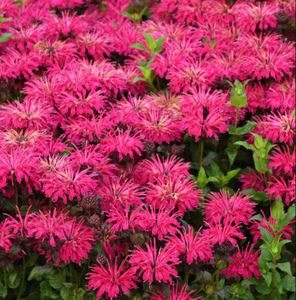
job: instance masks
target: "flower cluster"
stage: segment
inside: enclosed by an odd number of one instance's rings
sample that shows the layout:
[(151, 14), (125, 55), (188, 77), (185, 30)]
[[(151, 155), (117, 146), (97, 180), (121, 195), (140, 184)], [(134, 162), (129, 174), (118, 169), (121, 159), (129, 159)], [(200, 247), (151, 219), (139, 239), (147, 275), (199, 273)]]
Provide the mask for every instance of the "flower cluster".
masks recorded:
[[(283, 200), (287, 208), (295, 203), (295, 115), (294, 48), (289, 29), (295, 21), (295, 2), (287, 0), (256, 1), (190, 0), (135, 1), (129, 0), (32, 0), (24, 1), (0, 0), (0, 211), (0, 265), (7, 266), (11, 260), (18, 266), (34, 250), (39, 260), (56, 269), (73, 266), (83, 275), (75, 284), (83, 284), (84, 293), (96, 292), (97, 299), (126, 299), (139, 299), (139, 292), (152, 299), (187, 300), (212, 295), (209, 286), (220, 276), (227, 281), (260, 278), (259, 259), (262, 227), (272, 235), (276, 219), (260, 211), (266, 206), (256, 203), (256, 195), (264, 195), (270, 203)], [(247, 151), (237, 156), (238, 143), (248, 143), (261, 149), (254, 138), (256, 134), (273, 144), (266, 158), (253, 155), (267, 170), (261, 173)], [(234, 88), (231, 82), (244, 82), (248, 85), (242, 93), (249, 101), (238, 109), (231, 100)], [(197, 277), (194, 270), (215, 274), (196, 290)], [(291, 239), (294, 226), (288, 222), (281, 232), (281, 237)], [(264, 218), (252, 218), (257, 213), (262, 214)], [(249, 130), (245, 130), (249, 123), (255, 125)], [(213, 271), (222, 259), (224, 264)], [(24, 293), (24, 284), (19, 293)]]

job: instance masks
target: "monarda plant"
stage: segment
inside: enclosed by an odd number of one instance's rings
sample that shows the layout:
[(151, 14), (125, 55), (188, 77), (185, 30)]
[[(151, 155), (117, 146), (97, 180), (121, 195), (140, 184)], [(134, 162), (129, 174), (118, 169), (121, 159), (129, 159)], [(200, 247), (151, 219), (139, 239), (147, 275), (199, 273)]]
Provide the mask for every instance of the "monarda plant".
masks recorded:
[(242, 300), (260, 299), (295, 300), (295, 221), (295, 54), (294, 50), (295, 2), (288, 0), (251, 1), (205, 0), (0, 0), (0, 299), (17, 300), (90, 300), (101, 299), (162, 300), (219, 299)]

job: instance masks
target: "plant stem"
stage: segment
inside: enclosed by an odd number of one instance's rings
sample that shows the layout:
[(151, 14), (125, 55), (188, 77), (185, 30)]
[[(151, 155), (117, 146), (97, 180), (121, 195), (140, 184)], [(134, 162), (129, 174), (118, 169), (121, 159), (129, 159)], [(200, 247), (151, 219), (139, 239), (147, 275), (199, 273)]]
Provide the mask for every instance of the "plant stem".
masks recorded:
[(203, 157), (204, 147), (204, 142), (203, 138), (200, 138), (198, 145), (198, 165), (201, 166), (202, 166)]
[(235, 126), (234, 124), (235, 130), (235, 134), (237, 130), (237, 128), (239, 117), (239, 110), (240, 109), (236, 108), (235, 115)]
[(19, 203), (18, 203), (19, 201), (18, 188), (16, 180), (14, 179), (13, 185), (14, 191), (15, 201), (17, 207)]
[(24, 258), (23, 259), (23, 263), (22, 274), (21, 281), (17, 297), (17, 300), (20, 300), (22, 298), (25, 281), (26, 269), (26, 262)]

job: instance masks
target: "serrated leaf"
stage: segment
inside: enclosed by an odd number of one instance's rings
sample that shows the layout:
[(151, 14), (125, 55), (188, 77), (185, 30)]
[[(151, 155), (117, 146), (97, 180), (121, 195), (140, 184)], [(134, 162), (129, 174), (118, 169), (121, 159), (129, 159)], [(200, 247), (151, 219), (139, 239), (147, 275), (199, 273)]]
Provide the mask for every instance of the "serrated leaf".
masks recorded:
[(162, 51), (163, 41), (164, 43), (165, 38), (166, 37), (162, 36), (160, 38), (156, 40), (155, 54), (156, 53), (158, 53)]
[(258, 191), (256, 191), (252, 189), (246, 189), (248, 190), (244, 190), (241, 192), (245, 195), (251, 195), (253, 200), (260, 201), (269, 201), (269, 198), (266, 192)]
[(293, 205), (294, 206), (290, 206), (287, 212), (284, 216), (280, 222), (278, 222), (278, 229), (280, 230), (282, 229), (292, 221), (295, 217), (295, 206)]
[(239, 168), (236, 169), (228, 171), (225, 177), (227, 181), (227, 183), (233, 178), (238, 175), (241, 169)]
[(272, 279), (272, 275), (269, 271), (267, 274), (262, 274), (263, 277), (265, 281), (267, 286), (269, 287), (271, 285)]
[(285, 215), (283, 202), (280, 200), (276, 201), (275, 201), (273, 205), (271, 210), (271, 214), (272, 218), (276, 220), (278, 222), (283, 219), (284, 215)]
[(61, 287), (60, 294), (61, 298), (64, 300), (68, 300), (72, 298), (71, 295), (71, 290), (65, 287), (63, 287), (62, 289)]
[(291, 269), (291, 265), (290, 262), (281, 262), (283, 263), (278, 263), (276, 264), (276, 268), (277, 268), (283, 272), (288, 273), (286, 274), (292, 275)]
[(291, 292), (295, 292), (296, 291), (295, 284), (296, 279), (295, 277), (290, 275), (286, 275), (283, 279), (282, 281), (283, 283), (283, 288), (287, 291)]
[(260, 229), (260, 232), (263, 240), (269, 244), (271, 244), (274, 238), (272, 234), (266, 229), (263, 227), (258, 228)]
[(31, 280), (36, 278), (41, 277), (46, 274), (48, 274), (52, 272), (52, 268), (50, 266), (46, 265), (42, 266), (36, 266), (32, 269), (28, 278), (28, 281), (32, 281)]

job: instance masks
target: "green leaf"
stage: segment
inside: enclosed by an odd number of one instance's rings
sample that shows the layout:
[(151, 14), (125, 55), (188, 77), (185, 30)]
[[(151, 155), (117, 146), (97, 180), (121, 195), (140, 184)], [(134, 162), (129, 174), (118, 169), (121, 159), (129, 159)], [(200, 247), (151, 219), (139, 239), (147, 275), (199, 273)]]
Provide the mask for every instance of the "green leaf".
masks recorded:
[(256, 151), (256, 147), (255, 149), (254, 145), (252, 145), (244, 141), (238, 141), (233, 144), (240, 146), (241, 146), (248, 150), (255, 151)]
[(48, 274), (52, 272), (52, 268), (50, 266), (46, 265), (42, 266), (36, 266), (32, 269), (28, 278), (28, 281), (32, 281), (31, 280), (36, 278), (41, 277), (46, 274)]
[(164, 43), (165, 38), (166, 37), (162, 36), (160, 38), (156, 40), (156, 43), (155, 52), (158, 53), (162, 51), (163, 41)]
[(249, 81), (245, 81), (244, 84), (237, 80), (235, 80), (231, 91), (231, 95), (230, 100), (232, 105), (237, 108), (242, 108), (248, 105), (248, 101), (245, 90), (246, 83)]
[(0, 284), (0, 297), (4, 298), (5, 299), (7, 295), (7, 288), (1, 281)]
[(257, 123), (255, 122), (248, 122), (247, 124), (241, 127), (236, 128), (232, 125), (229, 126), (229, 134), (234, 135), (243, 135), (248, 133), (255, 127)]
[(295, 206), (293, 205), (294, 206), (290, 206), (287, 212), (284, 216), (280, 222), (278, 222), (278, 229), (281, 230), (292, 221), (295, 217)]
[(256, 290), (261, 294), (263, 295), (267, 295), (270, 294), (270, 287), (268, 287), (265, 281), (261, 280), (256, 286)]
[(232, 166), (238, 153), (239, 145), (232, 145), (231, 147), (227, 147), (225, 150), (226, 153), (229, 161), (230, 167)]
[(271, 285), (272, 280), (272, 276), (271, 272), (266, 273), (268, 274), (262, 274), (263, 277), (268, 287)]
[(260, 227), (260, 231), (262, 238), (266, 243), (271, 244), (274, 238), (272, 234), (266, 229), (264, 227)]
[(295, 286), (295, 282), (296, 278), (295, 277), (290, 275), (286, 275), (283, 279), (282, 281), (283, 283), (283, 288), (287, 291), (291, 292), (295, 292), (296, 291)]
[(202, 188), (206, 186), (208, 182), (206, 173), (204, 168), (202, 167), (201, 167), (198, 174), (197, 179), (197, 183), (199, 188)]
[(10, 273), (8, 277), (8, 284), (9, 288), (14, 289), (16, 289), (19, 285), (21, 280), (18, 272), (16, 271), (11, 273)]
[(286, 274), (292, 275), (291, 269), (291, 265), (290, 262), (281, 262), (283, 263), (278, 263), (276, 264), (276, 268), (277, 268), (283, 272), (288, 273)]
[(145, 83), (145, 79), (139, 76), (136, 76), (133, 80), (132, 82), (135, 83), (139, 81), (144, 81)]
[(60, 295), (63, 300), (68, 300), (72, 298), (71, 295), (72, 297), (71, 293), (71, 289), (69, 289), (65, 287), (63, 287), (60, 291)]
[(140, 43), (135, 43), (131, 45), (131, 48), (140, 50), (144, 50), (145, 51), (146, 50), (142, 44)]
[(56, 299), (60, 299), (59, 295), (53, 290), (47, 281), (42, 281), (40, 284), (41, 299), (47, 299), (45, 298)]
[(58, 290), (59, 289), (63, 286), (63, 281), (64, 283), (65, 279), (62, 273), (60, 272), (61, 273), (57, 273), (51, 274), (48, 276), (47, 277), (49, 283), (51, 287)]
[(156, 46), (156, 42), (149, 34), (145, 33), (143, 33), (143, 35), (146, 41), (147, 45), (152, 51), (153, 52), (155, 50)]
[(228, 171), (225, 177), (227, 181), (226, 184), (233, 178), (236, 177), (239, 173), (241, 169), (239, 168), (236, 169)]
[(260, 191), (256, 191), (252, 189), (246, 189), (248, 190), (243, 190), (242, 193), (246, 195), (251, 195), (253, 200), (262, 202), (265, 201), (269, 201), (269, 198), (266, 192)]
[(215, 161), (212, 161), (210, 165), (208, 170), (208, 174), (210, 174), (210, 175), (215, 177), (222, 176), (224, 175), (219, 166)]
[(268, 168), (268, 160), (265, 158), (260, 157), (257, 152), (254, 152), (253, 155), (254, 165), (256, 170), (261, 173), (264, 174), (267, 172)]
[(283, 202), (280, 200), (276, 201), (275, 201), (273, 205), (271, 210), (271, 214), (272, 218), (276, 220), (277, 222), (277, 223), (283, 219), (284, 215), (285, 215)]
[(12, 36), (12, 34), (10, 33), (3, 33), (0, 37), (0, 43), (7, 42)]

